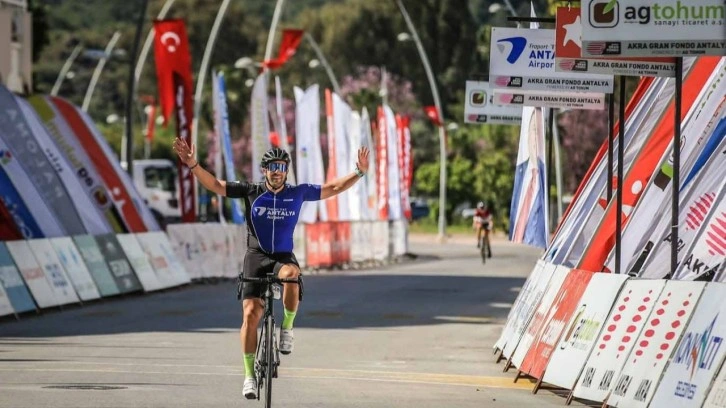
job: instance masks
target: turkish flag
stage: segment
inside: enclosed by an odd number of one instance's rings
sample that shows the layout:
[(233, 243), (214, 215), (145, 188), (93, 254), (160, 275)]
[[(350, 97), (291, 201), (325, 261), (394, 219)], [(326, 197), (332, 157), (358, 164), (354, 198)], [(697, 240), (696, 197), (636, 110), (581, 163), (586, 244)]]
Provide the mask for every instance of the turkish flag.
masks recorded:
[(442, 126), (443, 124), (439, 115), (437, 108), (434, 106), (426, 106), (425, 105), (424, 110), (427, 116), (432, 122), (435, 126)]
[(295, 53), (301, 41), (304, 34), (304, 30), (292, 29), (287, 29), (283, 31), (283, 35), (277, 57), (271, 60), (267, 60), (263, 62), (263, 66), (270, 69), (276, 69), (282, 67)]

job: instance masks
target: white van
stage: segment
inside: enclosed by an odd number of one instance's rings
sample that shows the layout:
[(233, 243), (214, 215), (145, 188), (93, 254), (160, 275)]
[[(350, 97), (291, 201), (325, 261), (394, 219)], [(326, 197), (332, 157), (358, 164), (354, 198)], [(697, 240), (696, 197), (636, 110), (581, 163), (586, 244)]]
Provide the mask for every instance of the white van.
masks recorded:
[(177, 168), (175, 163), (166, 159), (133, 160), (133, 180), (136, 188), (158, 221), (162, 226), (171, 223), (180, 222), (181, 218), (181, 209), (179, 203), (179, 184)]

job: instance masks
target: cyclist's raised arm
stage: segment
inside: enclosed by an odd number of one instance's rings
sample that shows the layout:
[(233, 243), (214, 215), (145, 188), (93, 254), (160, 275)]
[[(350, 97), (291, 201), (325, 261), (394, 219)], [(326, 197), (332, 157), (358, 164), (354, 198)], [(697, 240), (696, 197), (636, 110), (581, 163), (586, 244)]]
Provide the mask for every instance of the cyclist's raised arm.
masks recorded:
[(194, 175), (205, 188), (219, 195), (227, 196), (226, 181), (217, 179), (213, 175), (204, 169), (194, 158), (195, 145), (190, 148), (185, 141), (177, 137), (173, 143), (173, 149), (179, 156), (180, 160), (191, 169), (192, 174)]
[(329, 182), (322, 186), (322, 189), (320, 199), (326, 199), (339, 194), (348, 189), (358, 181), (362, 177), (363, 177), (368, 170), (369, 164), (369, 149), (366, 147), (361, 147), (358, 151), (358, 158), (355, 171), (345, 176)]

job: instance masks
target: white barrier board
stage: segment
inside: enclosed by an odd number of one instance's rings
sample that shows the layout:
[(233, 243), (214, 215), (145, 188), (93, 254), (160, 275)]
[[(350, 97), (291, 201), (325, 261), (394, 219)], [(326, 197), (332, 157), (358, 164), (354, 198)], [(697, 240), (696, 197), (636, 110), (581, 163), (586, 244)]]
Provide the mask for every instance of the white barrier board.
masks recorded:
[(182, 223), (177, 224), (172, 224), (167, 227), (167, 231), (170, 242), (175, 253), (185, 266), (191, 277), (196, 278), (201, 277), (191, 274), (199, 274), (204, 264), (201, 251), (200, 244), (196, 238), (196, 234), (194, 230), (196, 224)]
[(16, 313), (20, 313), (29, 311), (36, 310), (36, 306), (26, 285), (16, 267), (11, 255), (8, 250), (4, 242), (0, 242), (0, 282)]
[(147, 255), (149, 261), (153, 268), (162, 287), (163, 288), (169, 288), (177, 285), (177, 280), (172, 271), (171, 266), (155, 237), (149, 232), (135, 234), (142, 249)]
[(100, 298), (101, 296), (91, 275), (75, 245), (70, 237), (59, 237), (49, 239), (51, 245), (55, 251), (63, 267), (69, 276), (77, 293), (81, 300), (86, 301)]
[(551, 384), (567, 389), (573, 388), (602, 328), (611, 308), (628, 276), (621, 274), (595, 273), (590, 281), (571, 318), (567, 325), (562, 337), (555, 348), (544, 375), (543, 382)]
[[(224, 233), (226, 237), (228, 254), (227, 259), (228, 264), (227, 275), (228, 278), (237, 278), (242, 269), (242, 263), (240, 263), (237, 253), (245, 250), (245, 247), (240, 246), (239, 237), (237, 233), (238, 226), (231, 224), (224, 225)], [(304, 266), (301, 263), (300, 267)], [(297, 262), (300, 262), (299, 258)]]
[(656, 386), (675, 347), (689, 320), (705, 286), (706, 282), (668, 281), (660, 295), (640, 335), (636, 338), (635, 345), (629, 356), (625, 365), (617, 379), (611, 395), (608, 399), (608, 405), (619, 407), (646, 408), (652, 397)]
[(72, 237), (73, 241), (82, 257), (84, 262), (92, 277), (102, 297), (116, 295), (121, 293), (101, 251), (94, 237), (90, 235), (78, 235)]
[(9, 298), (2, 284), (0, 284), (0, 316), (10, 315), (14, 313), (14, 310), (12, 306)]
[(171, 245), (166, 234), (162, 231), (156, 231), (148, 233), (158, 242), (159, 247), (171, 266), (172, 275), (174, 276), (177, 284), (185, 284), (190, 282), (191, 280), (186, 270), (183, 265), (173, 252)]
[(555, 264), (545, 263), (541, 273), (538, 277), (537, 281), (533, 283), (531, 291), (527, 295), (522, 301), (518, 309), (512, 317), (513, 321), (510, 334), (503, 349), (503, 356), (507, 358), (511, 358), (527, 326), (539, 304), (547, 288), (556, 268)]
[(355, 263), (360, 263), (366, 261), (368, 258), (367, 248), (372, 246), (372, 242), (370, 234), (370, 223), (366, 222), (353, 222), (351, 225), (351, 261)]
[[(295, 228), (293, 236), (293, 243), (294, 253), (297, 260), (299, 264), (300, 268), (305, 268), (306, 264), (306, 251), (305, 228), (305, 224), (301, 223), (298, 223)], [(235, 242), (235, 251), (243, 251), (239, 245)], [(241, 264), (239, 270), (241, 272)]]
[(372, 235), (374, 238), (372, 242), (374, 254), (374, 259), (377, 261), (386, 261), (389, 256), (389, 240), (388, 221), (374, 221), (372, 227)]
[(163, 287), (152, 267), (146, 254), (141, 247), (134, 234), (117, 234), (117, 239), (130, 264), (144, 289), (144, 291), (149, 292), (164, 288)]
[(27, 241), (10, 241), (5, 244), (33, 297), (37, 305), (41, 308), (45, 308), (60, 305), (61, 301), (55, 297), (55, 294), (42, 269), (37, 262)]
[(574, 397), (595, 401), (603, 401), (607, 398), (614, 386), (615, 382), (627, 359), (630, 352), (635, 344), (635, 339), (645, 325), (648, 317), (665, 285), (665, 280), (628, 280), (624, 286), (596, 342), (595, 346), (586, 363), (574, 389)]
[(29, 246), (42, 270), (44, 271), (46, 278), (49, 282), (56, 298), (59, 300), (61, 305), (70, 304), (79, 302), (78, 296), (69, 277), (60, 262), (53, 248), (48, 239), (35, 239), (27, 241)]
[[(726, 347), (722, 347), (726, 336), (726, 303), (722, 300), (726, 298), (726, 284), (716, 283), (708, 283), (677, 345), (662, 378), (655, 391), (650, 406), (655, 407), (668, 407), (673, 408), (700, 407), (706, 398), (709, 387), (723, 361), (726, 354)], [(726, 396), (726, 384), (721, 384), (721, 393)], [(719, 406), (724, 407), (724, 400)]]
[(503, 328), (499, 338), (495, 343), (494, 348), (502, 351), (512, 333), (515, 319), (513, 318), (521, 307), (523, 299), (527, 297), (531, 291), (534, 284), (539, 278), (545, 265), (544, 260), (538, 260), (533, 269), (525, 281), (507, 316), (507, 320)]
[(408, 239), (407, 241), (408, 233), (407, 235), (408, 223), (404, 218), (403, 220), (397, 220), (392, 222), (393, 238), (393, 255), (401, 256), (408, 252)]
[(570, 271), (570, 268), (560, 265), (556, 265), (548, 286), (535, 310), (535, 312), (527, 325), (517, 346), (512, 356), (512, 362), (516, 367), (521, 368), (523, 361), (534, 341), (538, 333), (544, 324), (551, 319), (552, 305), (558, 292)]
[(715, 379), (706, 399), (706, 401), (703, 406), (703, 408), (721, 408), (726, 407), (726, 371), (723, 366), (722, 366)]

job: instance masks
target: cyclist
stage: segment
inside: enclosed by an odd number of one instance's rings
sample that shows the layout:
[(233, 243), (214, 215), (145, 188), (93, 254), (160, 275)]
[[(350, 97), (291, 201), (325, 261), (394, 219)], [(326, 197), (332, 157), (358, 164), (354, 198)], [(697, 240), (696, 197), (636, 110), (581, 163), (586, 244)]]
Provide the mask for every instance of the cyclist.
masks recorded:
[(491, 247), (489, 239), (489, 235), (492, 228), (492, 216), (491, 212), (485, 204), (484, 202), (479, 202), (473, 218), (473, 226), (477, 232), (477, 248), (480, 248), (481, 242), (482, 232), (484, 233), (484, 237), (489, 244), (487, 247), (488, 251), (487, 256), (491, 259)]
[[(315, 201), (330, 198), (348, 189), (367, 173), (369, 165), (369, 150), (365, 147), (359, 148), (356, 167), (352, 173), (322, 185), (304, 184), (294, 186), (286, 184), (288, 168), (291, 162), (290, 155), (282, 149), (276, 147), (268, 150), (263, 156), (260, 162), (266, 180), (258, 183), (220, 180), (201, 167), (194, 157), (195, 145), (190, 148), (185, 141), (178, 138), (174, 141), (173, 148), (203, 186), (214, 193), (228, 197), (244, 199), (248, 233), (248, 242), (243, 268), (244, 277), (261, 277), (270, 272), (274, 272), (281, 278), (297, 278), (300, 274), (300, 268), (293, 252), (293, 232), (298, 219), (301, 206), (304, 201)], [(254, 374), (254, 362), (257, 343), (257, 327), (264, 311), (261, 284), (246, 284), (238, 296), (243, 298), (243, 322), (240, 333), (245, 372), (243, 394), (248, 399), (255, 399), (257, 395), (257, 380)], [(279, 344), (280, 352), (287, 355), (293, 351), (293, 321), (297, 312), (299, 300), (299, 285), (286, 282), (283, 292), (284, 317), (281, 326)]]

